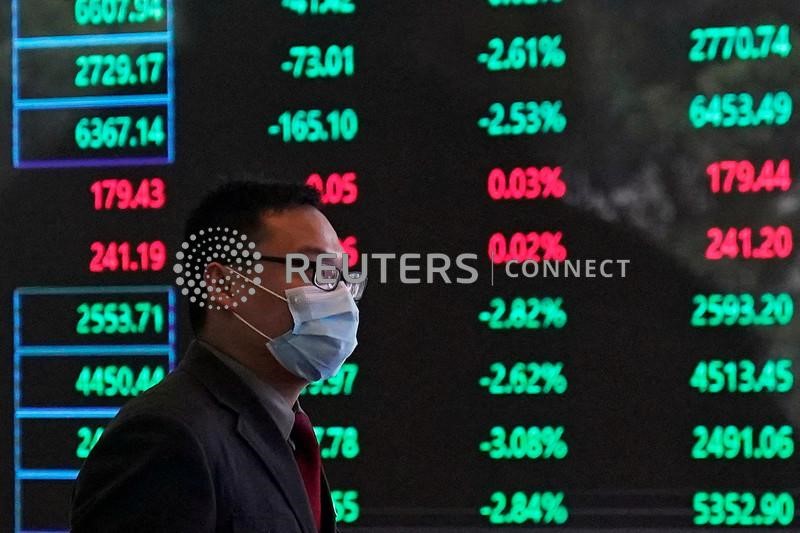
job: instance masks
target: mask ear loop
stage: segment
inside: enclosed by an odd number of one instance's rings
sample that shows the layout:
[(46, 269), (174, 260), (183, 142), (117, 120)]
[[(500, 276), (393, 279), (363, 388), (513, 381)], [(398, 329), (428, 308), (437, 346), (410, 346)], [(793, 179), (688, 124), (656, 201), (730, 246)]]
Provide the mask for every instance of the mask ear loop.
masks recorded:
[(225, 267), (227, 268), (236, 275), (246, 280), (260, 289), (288, 303), (288, 299), (285, 297), (255, 282), (251, 279), (245, 276), (234, 269), (226, 265)]
[[(244, 279), (264, 291), (288, 303), (288, 299), (273, 291), (255, 282), (251, 279), (232, 268), (226, 265), (226, 268), (236, 275)], [(234, 316), (240, 321), (256, 333), (269, 341), (275, 340), (261, 331), (242, 317), (234, 310), (230, 309)]]
[(273, 341), (274, 339), (265, 334), (258, 329), (243, 318), (235, 311), (231, 310), (235, 317), (244, 324), (256, 333), (263, 337), (269, 341)]

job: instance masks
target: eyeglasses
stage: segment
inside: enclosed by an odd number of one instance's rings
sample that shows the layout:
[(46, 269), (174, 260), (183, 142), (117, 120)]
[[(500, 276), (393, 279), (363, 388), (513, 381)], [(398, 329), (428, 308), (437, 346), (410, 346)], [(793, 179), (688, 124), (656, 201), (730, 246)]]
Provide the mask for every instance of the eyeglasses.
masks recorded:
[[(359, 271), (348, 270), (348, 276), (350, 280), (344, 278), (343, 271), (334, 265), (331, 265), (320, 271), (319, 277), (313, 264), (309, 269), (312, 273), (312, 281), (314, 285), (322, 290), (327, 292), (335, 290), (340, 282), (347, 288), (355, 301), (359, 301), (362, 297), (365, 289), (367, 278)], [(262, 255), (256, 260), (283, 264), (287, 265), (287, 257), (266, 256)]]

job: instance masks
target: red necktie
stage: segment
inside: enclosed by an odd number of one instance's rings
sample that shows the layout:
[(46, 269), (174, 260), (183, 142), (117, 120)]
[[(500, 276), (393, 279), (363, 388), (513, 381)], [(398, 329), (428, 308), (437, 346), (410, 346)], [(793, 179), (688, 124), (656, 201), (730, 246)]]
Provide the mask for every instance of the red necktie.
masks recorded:
[(321, 478), (322, 466), (319, 446), (309, 417), (304, 412), (297, 410), (295, 414), (295, 422), (291, 434), (292, 440), (295, 446), (294, 455), (304, 483), (313, 515), (318, 531), (321, 527)]

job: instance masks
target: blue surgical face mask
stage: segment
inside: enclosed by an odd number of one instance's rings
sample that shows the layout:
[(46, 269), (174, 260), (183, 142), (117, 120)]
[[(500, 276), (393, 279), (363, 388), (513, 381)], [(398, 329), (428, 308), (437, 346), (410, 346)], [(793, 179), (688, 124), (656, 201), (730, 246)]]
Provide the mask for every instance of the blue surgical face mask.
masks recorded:
[(295, 324), (292, 329), (275, 338), (269, 337), (233, 311), (233, 315), (254, 331), (269, 341), (265, 345), (278, 362), (291, 373), (310, 382), (327, 379), (337, 374), (343, 363), (352, 353), (357, 345), (356, 335), (359, 321), (359, 311), (349, 290), (341, 284), (332, 291), (324, 291), (312, 285), (285, 289), (285, 297), (259, 284), (253, 283), (263, 290), (287, 302)]

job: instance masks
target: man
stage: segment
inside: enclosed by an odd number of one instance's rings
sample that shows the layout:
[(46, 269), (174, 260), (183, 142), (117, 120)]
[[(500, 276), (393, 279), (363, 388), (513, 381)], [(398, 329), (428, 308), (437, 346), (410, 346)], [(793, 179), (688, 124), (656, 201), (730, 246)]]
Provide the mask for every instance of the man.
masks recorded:
[(355, 304), (364, 286), (345, 281), (340, 270), (325, 270), (326, 277), (296, 274), (287, 282), (284, 261), (289, 253), (306, 253), (312, 264), (317, 254), (342, 252), (336, 232), (318, 208), (318, 192), (304, 186), (262, 182), (232, 182), (211, 193), (192, 214), (186, 228), (187, 239), (211, 228), (224, 228), (255, 243), (258, 276), (248, 276), (236, 261), (215, 261), (202, 265), (205, 282), (204, 306), (192, 304), (189, 314), (196, 337), (177, 369), (156, 386), (124, 406), (106, 430), (80, 471), (74, 491), (71, 522), (72, 532), (187, 532), (236, 531), (290, 533), (335, 532), (335, 514), (312, 425), (296, 400), (307, 383), (334, 375), (355, 347), (359, 312)]

